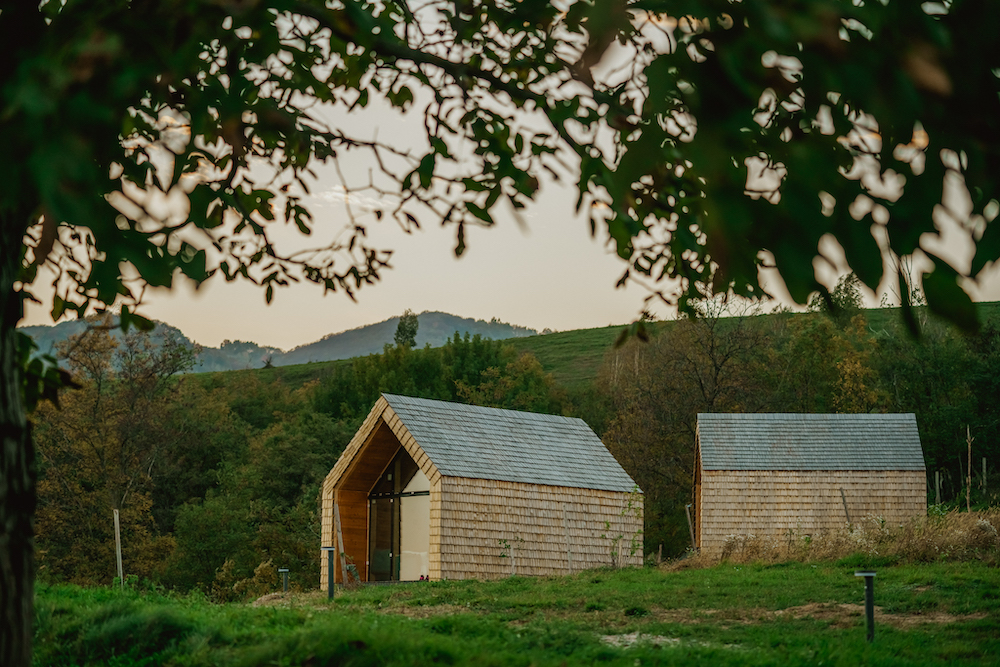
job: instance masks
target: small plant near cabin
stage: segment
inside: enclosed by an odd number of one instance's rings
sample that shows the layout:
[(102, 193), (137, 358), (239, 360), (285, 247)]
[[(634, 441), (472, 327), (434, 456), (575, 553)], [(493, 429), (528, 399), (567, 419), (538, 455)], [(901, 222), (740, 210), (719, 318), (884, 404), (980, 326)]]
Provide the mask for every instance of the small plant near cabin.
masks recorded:
[[(631, 535), (627, 543), (623, 545), (625, 538), (624, 531), (614, 535), (611, 522), (605, 519), (604, 524), (604, 531), (600, 538), (610, 540), (609, 550), (610, 566), (616, 569), (622, 568), (634, 558), (636, 554), (641, 551), (643, 543), (643, 530), (640, 528)], [(628, 495), (623, 509), (619, 512), (619, 516), (622, 520), (620, 525), (624, 526), (628, 517), (633, 517), (641, 523), (643, 519), (641, 499), (641, 493), (635, 485)]]
[(346, 564), (346, 569), (345, 586), (350, 589), (359, 587), (361, 581), (355, 560), (352, 556), (342, 552), (341, 555), (345, 560)]
[(509, 540), (500, 538), (502, 539), (498, 539), (498, 545), (500, 549), (499, 558), (506, 558), (510, 557), (511, 551), (511, 544)]
[(500, 549), (499, 557), (502, 559), (509, 558), (511, 562), (511, 570), (510, 575), (513, 576), (516, 574), (516, 566), (517, 556), (523, 551), (524, 539), (519, 535), (515, 535), (512, 540), (502, 539), (498, 539), (498, 545)]

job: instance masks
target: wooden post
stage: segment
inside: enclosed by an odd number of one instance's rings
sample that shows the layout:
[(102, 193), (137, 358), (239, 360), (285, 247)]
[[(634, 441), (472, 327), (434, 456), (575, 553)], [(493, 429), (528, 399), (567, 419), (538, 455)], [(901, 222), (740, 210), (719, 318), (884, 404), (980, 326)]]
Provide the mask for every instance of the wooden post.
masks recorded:
[(113, 509), (113, 515), (115, 535), (116, 545), (116, 551), (117, 571), (121, 589), (124, 590), (124, 581), (122, 559), (119, 510), (117, 509)]
[(339, 555), (341, 570), (342, 583), (347, 587), (348, 581), (346, 562), (346, 555), (344, 547), (339, 509), (339, 505), (334, 503), (334, 518), (336, 537), (336, 545)]
[[(959, 468), (960, 466), (959, 484), (961, 484), (961, 481), (965, 478), (965, 474), (960, 454), (958, 457)], [(956, 500), (960, 500), (960, 496), (956, 493)], [(958, 491), (960, 494), (960, 486)]]
[(840, 488), (840, 492), (842, 499), (843, 506), (848, 525), (852, 525), (852, 521), (849, 512), (845, 494), (843, 488)]
[(982, 469), (981, 488), (985, 493), (986, 487), (987, 474), (986, 463), (986, 457), (982, 457)]
[(570, 574), (573, 572), (572, 557), (570, 535), (568, 525), (566, 504), (562, 504), (563, 520), (563, 524), (566, 542), (568, 570)]
[(693, 526), (690, 509), (692, 505), (688, 503), (685, 508), (691, 541), (692, 549), (696, 551), (697, 547)]
[(662, 557), (663, 545), (664, 544), (660, 543), (658, 548), (657, 559), (657, 565), (660, 565), (662, 562)]
[(940, 494), (941, 486), (941, 473), (939, 469), (935, 473), (935, 504), (940, 506), (941, 500)]
[(968, 425), (967, 425), (968, 465), (967, 488), (967, 512), (971, 512), (971, 470), (973, 466), (973, 462), (971, 456), (973, 439)]

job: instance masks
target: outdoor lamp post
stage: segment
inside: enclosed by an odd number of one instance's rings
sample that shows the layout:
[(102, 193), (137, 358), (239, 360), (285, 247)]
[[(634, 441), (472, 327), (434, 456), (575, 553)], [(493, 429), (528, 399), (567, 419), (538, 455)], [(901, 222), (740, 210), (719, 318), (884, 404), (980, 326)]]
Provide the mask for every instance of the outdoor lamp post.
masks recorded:
[(330, 546), (332, 547), (322, 547), (322, 551), (327, 552), (328, 594), (328, 599), (333, 599), (334, 597), (335, 553), (337, 548)]
[(278, 568), (278, 572), (282, 575), (283, 585), (283, 592), (287, 593), (289, 589), (289, 568)]
[(873, 642), (874, 636), (874, 592), (873, 594), (874, 579), (876, 575), (876, 571), (855, 571), (855, 577), (864, 577), (865, 581), (865, 603), (867, 634), (867, 642)]

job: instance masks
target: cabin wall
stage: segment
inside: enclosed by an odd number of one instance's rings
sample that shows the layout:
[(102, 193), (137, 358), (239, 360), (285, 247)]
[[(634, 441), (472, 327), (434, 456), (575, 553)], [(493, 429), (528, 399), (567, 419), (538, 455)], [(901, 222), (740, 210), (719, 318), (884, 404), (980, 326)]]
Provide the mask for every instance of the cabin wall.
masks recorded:
[[(368, 579), (367, 567), (368, 563), (368, 501), (366, 492), (338, 490), (323, 495), (322, 520), (322, 546), (335, 546), (333, 510), (335, 493), (340, 512), (344, 542), (343, 552), (353, 560), (362, 582)], [(322, 552), (320, 586), (324, 590), (328, 587), (327, 566), (327, 552)], [(335, 582), (339, 584), (344, 582), (338, 550), (335, 559)]]
[(696, 504), (699, 546), (704, 554), (721, 555), (728, 536), (751, 536), (787, 539), (791, 536), (815, 535), (844, 527), (848, 523), (840, 490), (843, 489), (852, 523), (857, 523), (867, 515), (879, 515), (891, 524), (926, 514), (926, 481), (924, 471), (724, 471), (702, 470)]
[[(618, 547), (625, 565), (640, 565), (643, 557), (642, 528), (643, 495), (626, 493), (463, 478), (441, 477), (440, 492), (431, 494), (431, 579), (497, 578), (513, 575), (537, 575), (560, 574), (611, 564), (612, 536), (623, 535)], [(630, 544), (634, 541), (636, 552), (629, 557)], [(634, 504), (631, 512), (626, 508), (630, 500)]]
[[(325, 483), (322, 491), (321, 514), (321, 547), (330, 547), (334, 545), (333, 507), (334, 505), (334, 492), (333, 488), (328, 488)], [(324, 590), (328, 589), (328, 569), (327, 552), (321, 550), (320, 577), (320, 587)], [(339, 564), (337, 568), (339, 571)]]

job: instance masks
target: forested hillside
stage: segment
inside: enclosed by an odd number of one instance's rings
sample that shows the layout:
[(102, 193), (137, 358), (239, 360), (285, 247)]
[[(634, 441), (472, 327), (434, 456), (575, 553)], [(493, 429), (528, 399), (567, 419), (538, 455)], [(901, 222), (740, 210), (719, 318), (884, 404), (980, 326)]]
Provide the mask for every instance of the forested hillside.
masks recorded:
[[(35, 435), (40, 457), (40, 501), (37, 526), (42, 579), (108, 584), (115, 573), (111, 509), (121, 510), (126, 572), (177, 589), (199, 588), (217, 599), (237, 598), (252, 593), (256, 576), (289, 566), (300, 581), (313, 582), (319, 566), (318, 492), (323, 478), (382, 391), (581, 417), (593, 427), (646, 493), (646, 551), (680, 554), (688, 543), (683, 507), (691, 498), (694, 433), (697, 412), (915, 412), (929, 474), (943, 472), (942, 501), (964, 500), (964, 479), (968, 473), (967, 434), (973, 438), (973, 503), (996, 502), (1000, 409), (995, 403), (1000, 375), (1000, 334), (992, 306), (984, 306), (984, 330), (971, 337), (921, 316), (921, 339), (915, 340), (892, 312), (842, 308), (833, 313), (757, 315), (706, 308), (701, 318), (647, 324), (648, 343), (634, 337), (616, 349), (617, 328), (561, 333), (502, 342), (457, 334), (438, 348), (386, 345), (381, 353), (345, 361), (226, 373), (180, 374), (195, 361), (184, 343), (155, 344), (140, 332), (116, 337), (101, 329), (74, 340), (62, 350), (81, 389), (63, 392), (60, 410), (47, 404), (35, 414)], [(988, 470), (984, 486), (981, 461), (986, 456)]]

